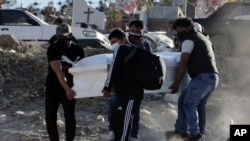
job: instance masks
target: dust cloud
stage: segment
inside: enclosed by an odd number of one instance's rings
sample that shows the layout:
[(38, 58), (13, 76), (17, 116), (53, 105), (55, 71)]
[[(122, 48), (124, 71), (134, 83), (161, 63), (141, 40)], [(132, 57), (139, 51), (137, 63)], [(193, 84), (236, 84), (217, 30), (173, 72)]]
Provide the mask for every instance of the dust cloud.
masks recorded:
[[(226, 141), (229, 137), (230, 125), (237, 124), (249, 124), (250, 122), (249, 116), (250, 112), (249, 108), (250, 106), (250, 97), (249, 93), (250, 89), (250, 68), (249, 64), (250, 60), (249, 56), (245, 55), (249, 52), (240, 55), (238, 53), (232, 52), (232, 54), (238, 54), (238, 55), (224, 56), (217, 56), (217, 65), (220, 72), (220, 80), (218, 88), (213, 92), (208, 101), (206, 106), (207, 114), (207, 120), (205, 138), (206, 141)], [(166, 101), (158, 101), (147, 103), (146, 99), (142, 104), (142, 109), (149, 109), (150, 114), (145, 113), (141, 113), (141, 126), (144, 127), (140, 129), (140, 140), (146, 140), (164, 141), (166, 140), (165, 135), (166, 131), (173, 130), (175, 122), (177, 115), (177, 103), (173, 103)], [(180, 140), (179, 138), (175, 138), (170, 140), (176, 141)]]

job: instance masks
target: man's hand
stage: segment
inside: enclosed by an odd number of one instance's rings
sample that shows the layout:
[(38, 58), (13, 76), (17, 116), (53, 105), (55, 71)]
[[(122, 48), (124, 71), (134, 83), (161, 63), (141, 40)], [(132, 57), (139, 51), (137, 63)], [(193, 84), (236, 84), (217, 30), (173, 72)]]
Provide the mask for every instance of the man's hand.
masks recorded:
[(69, 88), (66, 92), (66, 97), (67, 95), (68, 100), (73, 100), (76, 94), (74, 90), (70, 89)]
[(171, 89), (171, 93), (173, 94), (177, 93), (179, 85), (176, 83), (174, 83), (168, 88)]
[(106, 97), (110, 97), (110, 92), (104, 89), (102, 89), (103, 96)]

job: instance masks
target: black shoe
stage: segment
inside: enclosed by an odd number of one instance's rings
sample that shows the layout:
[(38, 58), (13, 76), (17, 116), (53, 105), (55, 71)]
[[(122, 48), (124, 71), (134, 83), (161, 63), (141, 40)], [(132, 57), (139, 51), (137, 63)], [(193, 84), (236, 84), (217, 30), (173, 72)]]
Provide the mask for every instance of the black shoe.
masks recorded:
[(205, 136), (201, 134), (195, 135), (191, 135), (191, 134), (187, 136), (189, 137), (185, 140), (183, 141), (203, 141), (205, 137)]
[(186, 133), (182, 133), (177, 130), (173, 130), (175, 131), (168, 131), (165, 133), (166, 139), (169, 139), (175, 136), (176, 137), (183, 138), (187, 138), (188, 136), (188, 134)]

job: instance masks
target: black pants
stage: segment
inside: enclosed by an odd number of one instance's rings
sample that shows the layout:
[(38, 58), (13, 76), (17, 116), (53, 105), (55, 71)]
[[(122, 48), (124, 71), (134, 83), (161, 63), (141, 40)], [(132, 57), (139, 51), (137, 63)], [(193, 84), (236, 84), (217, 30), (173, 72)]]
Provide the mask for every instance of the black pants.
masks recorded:
[(115, 135), (115, 137), (114, 141), (130, 141), (131, 131), (132, 124), (134, 115), (136, 110), (136, 107), (139, 106), (139, 99), (127, 99), (118, 98), (117, 101), (114, 111), (112, 112), (111, 119), (110, 123)]
[(48, 88), (47, 86), (45, 93), (45, 117), (46, 125), (50, 140), (53, 141), (59, 141), (59, 138), (57, 126), (57, 112), (60, 104), (62, 104), (64, 112), (65, 123), (66, 133), (66, 141), (73, 141), (75, 136), (76, 123), (75, 116), (75, 106), (76, 100), (71, 100), (71, 101), (67, 99), (65, 91), (61, 88)]
[(131, 137), (136, 138), (138, 138), (139, 129), (140, 115), (140, 106), (142, 99), (138, 99), (138, 102), (135, 106), (135, 110), (132, 126)]

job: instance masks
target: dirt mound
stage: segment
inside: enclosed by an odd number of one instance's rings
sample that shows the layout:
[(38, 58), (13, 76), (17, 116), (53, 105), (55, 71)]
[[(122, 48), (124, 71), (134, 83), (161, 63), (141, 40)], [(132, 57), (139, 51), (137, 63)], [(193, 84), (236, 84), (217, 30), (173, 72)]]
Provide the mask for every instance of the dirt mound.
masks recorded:
[(29, 99), (33, 99), (38, 96), (42, 96), (43, 85), (45, 78), (47, 65), (45, 49), (37, 46), (22, 45), (24, 46), (15, 46), (4, 49), (0, 47), (0, 57), (1, 55), (0, 62), (0, 96), (5, 99), (5, 104), (1, 104), (0, 109), (6, 108), (11, 105), (7, 104), (9, 103), (20, 105), (22, 105), (24, 101)]

